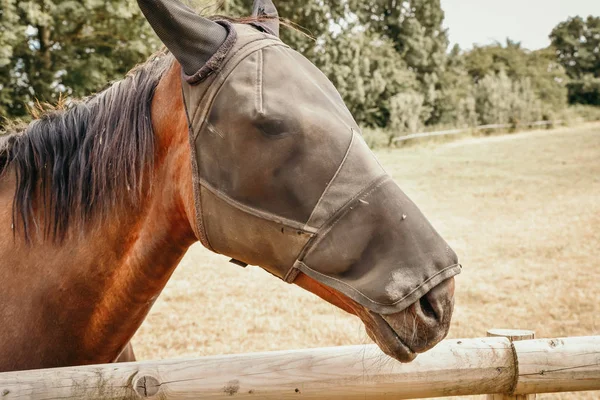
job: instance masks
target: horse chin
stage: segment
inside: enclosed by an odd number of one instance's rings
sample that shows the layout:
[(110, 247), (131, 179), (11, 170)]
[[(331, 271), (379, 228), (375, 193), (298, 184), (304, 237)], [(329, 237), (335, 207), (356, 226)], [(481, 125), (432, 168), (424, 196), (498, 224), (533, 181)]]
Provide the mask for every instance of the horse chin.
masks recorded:
[(394, 314), (386, 315), (378, 314), (368, 310), (364, 307), (354, 303), (354, 314), (358, 316), (365, 326), (368, 335), (380, 348), (384, 353), (401, 362), (411, 362), (421, 353), (428, 351), (445, 338), (448, 333), (454, 306), (454, 299), (450, 296), (439, 296), (440, 292), (453, 293), (454, 284), (453, 280), (449, 280), (435, 289), (427, 296), (432, 298), (433, 306), (423, 306), (427, 302), (422, 299), (404, 310)]
[(364, 325), (368, 335), (380, 348), (384, 353), (401, 362), (407, 363), (413, 361), (418, 355), (432, 348), (444, 338), (448, 332), (454, 304), (454, 279), (451, 278), (430, 291), (427, 295), (404, 310), (393, 314), (383, 315), (373, 312), (341, 293), (322, 284), (303, 274), (299, 274), (295, 282), (299, 286), (313, 293), (332, 304), (360, 318)]
[(370, 312), (368, 312), (369, 316), (365, 318), (361, 315), (360, 317), (365, 326), (366, 331), (369, 336), (379, 347), (387, 355), (401, 362), (406, 363), (413, 361), (417, 357), (417, 353), (412, 350), (398, 335), (381, 315)]
[[(364, 309), (360, 312), (356, 313), (364, 324), (366, 331), (369, 336), (379, 347), (385, 354), (401, 362), (406, 363), (413, 361), (419, 354), (428, 351), (446, 337), (449, 329), (449, 324), (423, 332), (418, 329), (419, 323), (418, 317), (413, 314), (410, 309), (402, 312), (391, 315), (380, 315)], [(401, 320), (402, 322), (401, 327), (397, 328)], [(407, 321), (411, 321), (408, 327), (406, 324)]]

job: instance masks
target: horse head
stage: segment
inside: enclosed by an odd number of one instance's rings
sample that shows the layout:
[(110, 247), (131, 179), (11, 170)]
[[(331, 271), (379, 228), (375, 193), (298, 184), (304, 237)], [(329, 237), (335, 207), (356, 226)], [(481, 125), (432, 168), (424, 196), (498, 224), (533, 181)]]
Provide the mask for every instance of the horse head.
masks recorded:
[(362, 138), (360, 130), (336, 89), (316, 66), (278, 39), (279, 25), (276, 9), (271, 1), (254, 1), (254, 21), (247, 25), (203, 18), (176, 0), (137, 0), (153, 29), (181, 65), (181, 85), (187, 121), (186, 130), (190, 142), (194, 197), (192, 225), (198, 239), (210, 250), (230, 257), (238, 263), (257, 265), (289, 283), (295, 283), (362, 319), (369, 334), (383, 351), (401, 361), (410, 361), (419, 353), (431, 348), (447, 335), (453, 309), (454, 277), (460, 270), (456, 255), (381, 166)]

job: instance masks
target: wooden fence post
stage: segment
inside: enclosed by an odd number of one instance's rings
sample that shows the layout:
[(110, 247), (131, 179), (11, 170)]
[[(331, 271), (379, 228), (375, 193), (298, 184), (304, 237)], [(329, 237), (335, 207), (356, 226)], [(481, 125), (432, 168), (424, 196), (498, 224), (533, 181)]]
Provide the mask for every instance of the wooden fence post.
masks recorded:
[[(492, 329), (487, 332), (487, 337), (504, 337), (508, 338), (511, 342), (516, 341), (527, 340), (534, 339), (535, 335), (534, 331), (524, 330), (493, 329)], [(520, 395), (491, 394), (490, 394), (485, 398), (488, 400), (536, 400), (536, 394)], [(518, 366), (516, 366), (515, 370), (518, 374)], [(517, 357), (515, 353), (515, 364), (517, 361)]]

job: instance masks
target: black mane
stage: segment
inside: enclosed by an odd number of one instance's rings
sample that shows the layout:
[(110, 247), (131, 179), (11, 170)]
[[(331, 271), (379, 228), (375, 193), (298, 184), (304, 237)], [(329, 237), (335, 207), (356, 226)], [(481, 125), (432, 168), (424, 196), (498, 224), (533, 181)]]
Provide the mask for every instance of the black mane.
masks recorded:
[(64, 109), (47, 112), (23, 129), (0, 137), (0, 179), (13, 169), (16, 177), (16, 187), (13, 204), (13, 224), (15, 231), (21, 227), (28, 242), (34, 231), (54, 240), (63, 240), (73, 223), (85, 227), (85, 222), (98, 215), (107, 216), (111, 209), (124, 203), (135, 205), (140, 202), (144, 185), (148, 183), (154, 160), (154, 137), (151, 118), (151, 104), (155, 89), (163, 73), (174, 60), (170, 55), (162, 54), (131, 71), (125, 79), (116, 83), (97, 95), (71, 104)]

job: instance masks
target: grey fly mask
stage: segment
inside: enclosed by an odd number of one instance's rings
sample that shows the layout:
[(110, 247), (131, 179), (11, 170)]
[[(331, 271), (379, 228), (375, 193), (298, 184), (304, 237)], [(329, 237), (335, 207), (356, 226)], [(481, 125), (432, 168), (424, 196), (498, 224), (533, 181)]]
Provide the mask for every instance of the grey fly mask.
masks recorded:
[(205, 247), (246, 264), (259, 265), (286, 282), (293, 282), (299, 271), (342, 293), (375, 313), (392, 314), (403, 310), (437, 285), (460, 272), (456, 255), (379, 164), (361, 137), (359, 128), (337, 91), (325, 76), (304, 57), (284, 44), (278, 37), (277, 12), (270, 1), (257, 1), (254, 8), (257, 23), (248, 25), (204, 19), (177, 1), (139, 0), (140, 6), (155, 30), (180, 63), (183, 70), (183, 91), (190, 127), (198, 235)]

